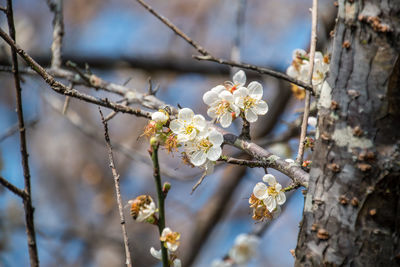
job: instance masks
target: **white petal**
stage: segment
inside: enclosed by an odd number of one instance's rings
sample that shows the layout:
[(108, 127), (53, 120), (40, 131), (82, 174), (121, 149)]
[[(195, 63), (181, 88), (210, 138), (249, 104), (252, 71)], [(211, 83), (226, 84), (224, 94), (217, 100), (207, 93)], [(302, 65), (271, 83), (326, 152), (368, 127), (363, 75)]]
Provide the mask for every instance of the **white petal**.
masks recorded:
[(216, 118), (218, 115), (216, 113), (216, 109), (214, 107), (210, 107), (207, 111), (207, 115), (212, 118)]
[(206, 175), (209, 175), (213, 173), (214, 169), (214, 165), (216, 164), (210, 161), (206, 161), (206, 163), (202, 166), (200, 167), (206, 170), (205, 171)]
[(269, 211), (272, 212), (274, 211), (277, 205), (275, 198), (271, 197), (273, 196), (270, 196), (266, 197), (263, 201)]
[(228, 92), (230, 91), (224, 90), (226, 91), (222, 91), (218, 96), (218, 97), (231, 103), (232, 102), (234, 101), (234, 97), (233, 97), (232, 93)]
[(165, 237), (166, 235), (172, 233), (172, 230), (168, 227), (167, 227), (163, 229), (161, 236)]
[(161, 249), (159, 250), (154, 249), (154, 247), (151, 247), (150, 250), (150, 254), (155, 258), (159, 260), (162, 260), (162, 254)]
[(253, 122), (257, 121), (257, 117), (258, 118), (256, 113), (255, 112), (253, 108), (251, 108), (246, 110), (245, 111), (245, 117), (248, 122)]
[(207, 158), (212, 161), (214, 161), (218, 160), (221, 155), (222, 151), (221, 147), (219, 146), (213, 146), (212, 149), (211, 147), (207, 153)]
[(176, 134), (177, 134), (182, 130), (183, 126), (183, 124), (178, 120), (173, 120), (172, 122), (171, 120), (169, 127), (172, 131), (173, 132)]
[(263, 176), (263, 181), (268, 184), (272, 186), (276, 184), (276, 180), (274, 176), (271, 174), (267, 174)]
[(172, 252), (175, 252), (177, 250), (178, 246), (179, 245), (168, 243), (170, 242), (166, 242), (168, 250)]
[(314, 61), (321, 60), (322, 62), (323, 58), (323, 54), (321, 52), (317, 51), (316, 53), (315, 51)]
[[(243, 109), (244, 109), (244, 98), (239, 96), (235, 98), (235, 105), (240, 108)], [(238, 113), (237, 115), (239, 115)]]
[(242, 87), (238, 88), (238, 89), (234, 91), (233, 95), (235, 99), (239, 97), (244, 97), (248, 95), (248, 91), (247, 88), (243, 87)]
[(262, 100), (257, 101), (259, 102), (252, 108), (255, 110), (256, 114), (261, 115), (263, 115), (267, 113), (268, 111), (268, 106), (266, 102)]
[(152, 115), (152, 120), (153, 120), (157, 122), (161, 122), (163, 123), (167, 121), (168, 119), (167, 115), (165, 113), (161, 112), (157, 111), (159, 112), (154, 112)]
[(235, 85), (239, 85), (241, 86), (245, 84), (246, 82), (246, 76), (244, 71), (240, 70), (233, 76), (233, 81)]
[(227, 89), (222, 85), (219, 85), (215, 87), (210, 90), (214, 92), (217, 94), (218, 94), (223, 91)]
[(287, 75), (294, 78), (297, 78), (299, 74), (297, 70), (296, 70), (294, 66), (290, 65), (292, 66), (289, 66), (286, 72)]
[(279, 193), (276, 198), (277, 202), (277, 204), (281, 205), (285, 203), (286, 199), (286, 197), (284, 193), (285, 192), (279, 192)]
[(178, 133), (177, 137), (177, 141), (183, 143), (181, 142), (186, 142), (190, 140), (190, 136), (186, 135), (187, 134)]
[(207, 91), (203, 96), (203, 100), (206, 105), (212, 105), (214, 102), (218, 100), (218, 94), (212, 91)]
[(201, 115), (195, 115), (193, 118), (193, 122), (195, 127), (199, 130), (202, 131), (206, 126), (206, 122), (203, 116)]
[(267, 191), (267, 187), (266, 184), (260, 182), (258, 183), (257, 183), (253, 189), (253, 193), (255, 197), (261, 200), (267, 197), (268, 195)]
[(196, 137), (197, 133), (197, 132), (195, 129), (191, 131), (189, 135), (186, 135), (188, 140), (192, 140)]
[(278, 192), (282, 190), (282, 185), (280, 183), (276, 183), (275, 186), (275, 190)]
[(180, 259), (175, 259), (173, 262), (173, 267), (181, 267), (182, 266), (181, 261)]
[(205, 152), (200, 150), (195, 152), (190, 156), (190, 160), (193, 165), (198, 166), (199, 166), (205, 163), (207, 157)]
[(194, 115), (194, 113), (191, 109), (187, 108), (182, 108), (184, 109), (179, 110), (178, 117), (178, 119), (182, 120), (186, 122), (190, 122), (192, 119)]
[(232, 121), (232, 117), (231, 113), (227, 112), (228, 113), (224, 113), (219, 119), (219, 121), (222, 127), (225, 128), (229, 127), (231, 125)]
[(209, 141), (215, 146), (220, 146), (223, 142), (223, 135), (219, 132), (215, 130), (211, 130), (209, 134)]
[(315, 128), (317, 123), (317, 121), (316, 117), (309, 117), (308, 120), (308, 125)]
[[(236, 116), (239, 116), (240, 112), (240, 108), (234, 104), (231, 104), (230, 107), (232, 109)], [(243, 101), (242, 102), (243, 104)]]
[(258, 82), (254, 81), (250, 83), (247, 88), (250, 96), (255, 99), (261, 99), (263, 94), (263, 88), (261, 84)]

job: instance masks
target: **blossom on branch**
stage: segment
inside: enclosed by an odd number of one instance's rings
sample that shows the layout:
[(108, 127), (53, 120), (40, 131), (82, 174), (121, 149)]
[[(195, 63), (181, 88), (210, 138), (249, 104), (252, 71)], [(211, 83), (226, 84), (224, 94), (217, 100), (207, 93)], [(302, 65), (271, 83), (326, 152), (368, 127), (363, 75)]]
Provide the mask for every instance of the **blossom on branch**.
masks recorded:
[[(176, 257), (176, 255), (171, 254), (169, 250), (168, 253), (168, 259), (170, 263), (169, 266), (174, 267), (181, 267), (181, 260)], [(151, 247), (150, 250), (150, 254), (155, 258), (161, 261), (162, 259), (162, 254), (161, 249), (159, 250), (157, 250), (153, 247)]]
[(157, 211), (157, 209), (155, 203), (151, 197), (152, 196), (144, 195), (140, 195), (133, 200), (129, 200), (128, 202), (131, 206), (131, 215), (135, 221), (142, 222), (147, 221), (151, 223), (155, 220), (154, 215)]
[(191, 109), (187, 108), (184, 108), (180, 110), (179, 109), (178, 118), (170, 122), (170, 128), (175, 135), (176, 133), (178, 142), (186, 142), (194, 139), (199, 133), (205, 129), (206, 125), (206, 121), (202, 115), (195, 115)]
[(163, 229), (160, 239), (164, 244), (164, 245), (169, 251), (174, 252), (178, 249), (180, 242), (179, 243), (180, 235), (178, 232), (172, 232), (172, 230), (168, 227), (167, 227)]
[(268, 174), (263, 177), (264, 182), (268, 183), (268, 187), (265, 183), (260, 182), (256, 184), (253, 190), (253, 193), (256, 198), (263, 201), (269, 212), (274, 212), (278, 205), (282, 205), (285, 203), (286, 199), (285, 193), (283, 192), (281, 184), (277, 183), (275, 178), (272, 174)]
[(235, 240), (234, 245), (229, 252), (229, 256), (231, 260), (235, 263), (239, 265), (244, 264), (250, 261), (256, 254), (260, 241), (259, 237), (249, 234), (241, 234), (237, 236)]

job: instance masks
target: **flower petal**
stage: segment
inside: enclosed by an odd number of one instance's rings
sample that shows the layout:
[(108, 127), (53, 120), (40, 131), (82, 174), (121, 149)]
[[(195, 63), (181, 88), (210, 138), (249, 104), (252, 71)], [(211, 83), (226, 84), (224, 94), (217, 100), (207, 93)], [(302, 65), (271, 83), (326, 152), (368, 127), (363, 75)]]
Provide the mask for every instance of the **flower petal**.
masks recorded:
[(182, 123), (180, 122), (182, 121), (177, 120), (173, 120), (172, 122), (171, 120), (169, 127), (172, 131), (173, 132), (176, 134), (178, 134), (182, 129), (184, 127)]
[(275, 190), (278, 192), (282, 190), (282, 185), (280, 183), (276, 183), (275, 186)]
[(267, 196), (269, 197), (266, 197), (263, 201), (269, 211), (272, 212), (274, 211), (277, 205), (275, 198), (271, 196)]
[(220, 117), (219, 121), (222, 127), (225, 128), (229, 127), (231, 125), (232, 121), (232, 115), (228, 112), (229, 113), (225, 113)]
[(183, 143), (181, 142), (186, 142), (190, 140), (190, 136), (186, 135), (187, 134), (178, 133), (177, 136), (177, 141)]
[(230, 103), (234, 102), (234, 98), (232, 94), (233, 93), (228, 92), (230, 91), (224, 90), (226, 91), (221, 91), (223, 92), (219, 93), (218, 97), (229, 102)]
[(239, 97), (244, 97), (248, 95), (248, 91), (246, 87), (242, 87), (238, 88), (238, 89), (234, 91), (233, 95), (235, 99)]
[(297, 59), (299, 57), (303, 57), (307, 54), (305, 50), (301, 49), (295, 49), (292, 54), (292, 59)]
[(183, 120), (185, 122), (190, 122), (192, 119), (194, 115), (194, 113), (191, 109), (187, 108), (182, 108), (184, 109), (179, 110), (178, 117), (179, 120)]
[(260, 182), (258, 183), (257, 183), (253, 189), (253, 193), (255, 197), (261, 200), (267, 197), (268, 195), (267, 191), (267, 187), (265, 183)]
[(259, 102), (252, 108), (255, 110), (256, 114), (261, 115), (263, 115), (267, 113), (268, 111), (268, 106), (266, 102), (262, 100), (257, 101)]
[(221, 147), (219, 146), (213, 146), (212, 149), (211, 147), (207, 153), (207, 158), (212, 161), (214, 161), (218, 160), (221, 155), (222, 151)]
[(204, 151), (200, 150), (195, 152), (190, 156), (190, 160), (192, 164), (196, 166), (200, 166), (200, 165), (204, 164), (207, 158), (206, 153)]
[(211, 130), (209, 134), (209, 141), (215, 146), (220, 146), (223, 142), (223, 135), (219, 132), (215, 130)]
[(207, 115), (212, 118), (214, 119), (215, 118), (219, 115), (216, 114), (216, 109), (214, 107), (210, 107), (207, 111)]
[(255, 112), (253, 108), (252, 108), (245, 110), (245, 117), (248, 122), (253, 122), (257, 121), (258, 118), (256, 113)]
[(287, 70), (286, 73), (289, 76), (294, 78), (298, 78), (297, 77), (299, 74), (297, 70), (296, 70), (294, 66), (290, 65)]
[(235, 85), (243, 86), (246, 82), (246, 76), (244, 71), (240, 70), (233, 76), (233, 81)]
[(162, 254), (161, 249), (159, 250), (157, 250), (153, 247), (151, 247), (150, 250), (150, 254), (155, 258), (159, 260), (162, 260)]
[(218, 94), (223, 91), (226, 90), (225, 86), (221, 85), (219, 85), (215, 87), (210, 90), (214, 92), (217, 94)]
[(193, 118), (193, 123), (196, 128), (201, 131), (203, 131), (206, 126), (207, 123), (206, 122), (203, 116), (201, 115), (195, 115)]
[(258, 82), (254, 81), (250, 83), (247, 88), (250, 96), (255, 99), (261, 99), (263, 94), (263, 88), (261, 84)]
[(212, 91), (207, 91), (203, 96), (203, 102), (207, 105), (211, 105), (216, 101), (218, 100), (218, 94), (216, 92)]
[(279, 193), (276, 197), (277, 204), (281, 205), (285, 203), (286, 199), (285, 193), (283, 192), (279, 192)]
[(271, 174), (268, 174), (264, 175), (262, 180), (269, 185), (272, 186), (276, 184), (276, 178)]
[(181, 261), (180, 259), (176, 258), (173, 262), (173, 267), (181, 267), (182, 266)]

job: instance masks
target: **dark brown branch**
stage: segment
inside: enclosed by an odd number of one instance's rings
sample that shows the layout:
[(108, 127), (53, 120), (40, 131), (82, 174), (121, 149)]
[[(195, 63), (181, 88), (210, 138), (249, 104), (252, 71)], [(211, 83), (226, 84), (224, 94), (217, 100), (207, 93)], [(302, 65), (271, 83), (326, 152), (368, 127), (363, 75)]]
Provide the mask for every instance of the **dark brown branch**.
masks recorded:
[(221, 158), (217, 161), (223, 161), (230, 164), (244, 166), (252, 168), (259, 167), (267, 167), (267, 165), (265, 162), (254, 160), (241, 159), (225, 156), (221, 156)]
[[(39, 261), (37, 249), (36, 240), (34, 221), (34, 209), (32, 205), (31, 184), (31, 179), (29, 167), (27, 147), (25, 132), (26, 131), (24, 123), (21, 90), (16, 47), (11, 47), (13, 73), (16, 93), (16, 107), (18, 118), (20, 137), (20, 145), (21, 157), (25, 186), (24, 190), (26, 195), (23, 199), (25, 214), (25, 218), (27, 238), (30, 262), (31, 266), (35, 267), (39, 266)], [(14, 24), (12, 0), (7, 0), (7, 12), (6, 10), (9, 32), (11, 37), (10, 41), (12, 42), (16, 40), (16, 36)]]
[(110, 139), (108, 131), (108, 126), (101, 111), (100, 107), (99, 106), (99, 110), (102, 121), (104, 128), (104, 135), (108, 152), (108, 156), (113, 177), (114, 177), (116, 195), (117, 199), (118, 207), (120, 218), (120, 222), (124, 241), (124, 245), (126, 257), (126, 265), (130, 267), (132, 266), (132, 262), (130, 253), (129, 248), (129, 242), (127, 233), (125, 225), (125, 221), (124, 217), (122, 200), (120, 191), (120, 187), (119, 182), (120, 176), (116, 170), (113, 155)]
[(119, 112), (132, 114), (147, 118), (151, 118), (151, 113), (143, 111), (139, 109), (136, 109), (113, 102), (107, 99), (98, 98), (88, 95), (82, 93), (74, 89), (70, 89), (65, 85), (55, 80), (53, 76), (51, 75), (34, 60), (12, 40), (9, 35), (5, 33), (1, 28), (0, 31), (0, 35), (10, 46), (14, 48), (19, 55), (25, 60), (27, 64), (45, 80), (51, 87), (57, 93), (69, 96), (94, 104), (112, 109)]
[(255, 71), (259, 73), (269, 75), (281, 79), (285, 80), (300, 86), (312, 92), (312, 86), (301, 81), (288, 76), (288, 75), (270, 69), (264, 68), (249, 64), (236, 62), (214, 57), (211, 53), (206, 50), (196, 42), (193, 40), (175, 25), (166, 18), (155, 11), (152, 7), (147, 4), (142, 0), (137, 0), (140, 4), (172, 30), (198, 51), (202, 56), (195, 56), (193, 57), (199, 60), (204, 60), (214, 62), (221, 64), (247, 69)]
[(0, 176), (0, 184), (1, 184), (5, 187), (10, 191), (12, 192), (23, 199), (26, 199), (27, 197), (26, 192), (22, 190), (17, 187), (11, 183), (6, 179)]

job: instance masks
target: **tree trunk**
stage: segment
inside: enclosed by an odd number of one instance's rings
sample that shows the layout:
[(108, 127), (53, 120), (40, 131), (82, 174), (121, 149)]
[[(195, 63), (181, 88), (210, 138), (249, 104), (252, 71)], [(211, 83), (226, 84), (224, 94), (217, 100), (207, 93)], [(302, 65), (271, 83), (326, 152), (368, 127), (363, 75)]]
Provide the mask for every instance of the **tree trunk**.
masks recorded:
[(340, 0), (329, 76), (322, 88), (318, 105), (318, 128), (308, 191), (305, 198), (304, 212), (296, 250), (296, 266), (400, 266), (400, 148), (400, 62), (399, 58), (400, 44), (400, 0), (376, 1), (370, 0), (360, 1)]

